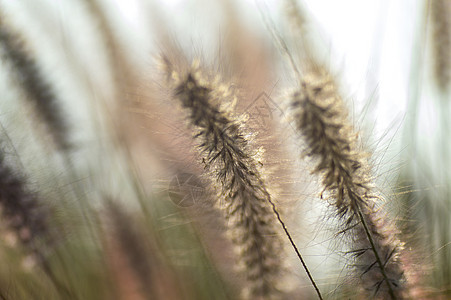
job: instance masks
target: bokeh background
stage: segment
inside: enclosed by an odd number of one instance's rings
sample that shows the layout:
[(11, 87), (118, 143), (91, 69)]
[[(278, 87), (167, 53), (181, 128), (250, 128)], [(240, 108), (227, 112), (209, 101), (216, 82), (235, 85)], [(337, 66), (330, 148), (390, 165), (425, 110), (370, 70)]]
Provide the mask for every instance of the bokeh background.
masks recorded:
[[(17, 32), (57, 97), (59, 111), (68, 124), (67, 138), (73, 146), (67, 153), (55, 149), (48, 129), (39, 122), (35, 108), (27, 101), (11, 66), (3, 59), (0, 66), (0, 121), (2, 125), (2, 144), (9, 163), (27, 178), (28, 184), (56, 214), (51, 223), (58, 236), (47, 257), (65, 285), (75, 289), (69, 293), (81, 299), (111, 299), (113, 294), (120, 299), (185, 299), (217, 299), (238, 297), (244, 279), (233, 268), (234, 255), (229, 241), (224, 237), (225, 225), (213, 203), (181, 111), (173, 101), (160, 67), (162, 54), (184, 66), (196, 58), (235, 87), (241, 99), (237, 105), (237, 113), (248, 115), (249, 128), (255, 135), (256, 144), (266, 148), (265, 159), (276, 200), (315, 277), (330, 299), (344, 298), (353, 281), (346, 268), (348, 259), (333, 232), (334, 221), (323, 217), (328, 208), (318, 200), (318, 179), (309, 173), (309, 163), (301, 160), (296, 151), (301, 145), (291, 127), (284, 100), (297, 83), (284, 51), (278, 46), (274, 32), (283, 39), (294, 56), (300, 49), (287, 1), (238, 1), (64, 0), (0, 0), (0, 17)], [(385, 200), (383, 207), (398, 224), (417, 268), (422, 271), (428, 296), (445, 299), (451, 292), (451, 216), (450, 91), (450, 24), (451, 2), (444, 0), (356, 1), (306, 0), (298, 2), (306, 18), (303, 30), (316, 54), (336, 77), (349, 109), (349, 115), (371, 157), (375, 179)], [(9, 262), (1, 271), (0, 289), (7, 299), (61, 298), (61, 289), (55, 288), (34, 269), (40, 263), (16, 253), (17, 243), (5, 224), (2, 257)], [(287, 284), (294, 297), (315, 297), (294, 255), (287, 253), (286, 261), (294, 276)], [(117, 292), (107, 290), (112, 281)], [(177, 196), (187, 200), (186, 207)]]

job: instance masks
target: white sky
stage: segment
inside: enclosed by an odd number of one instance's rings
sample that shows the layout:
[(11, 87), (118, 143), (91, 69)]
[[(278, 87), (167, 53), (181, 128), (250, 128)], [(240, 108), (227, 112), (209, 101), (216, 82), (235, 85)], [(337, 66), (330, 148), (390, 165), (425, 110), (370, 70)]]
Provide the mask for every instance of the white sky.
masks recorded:
[[(305, 0), (304, 3), (314, 16), (320, 26), (320, 31), (325, 33), (324, 39), (326, 46), (330, 48), (332, 68), (339, 71), (346, 79), (346, 90), (356, 103), (356, 107), (361, 107), (368, 98), (375, 94), (379, 95), (376, 107), (377, 111), (371, 114), (377, 118), (377, 123), (374, 134), (381, 136), (389, 125), (396, 121), (401, 122), (404, 114), (408, 95), (408, 84), (412, 45), (421, 10), (421, 0), (401, 0), (397, 1), (383, 0)], [(201, 36), (204, 48), (209, 45), (208, 39), (215, 38), (208, 33), (211, 27), (202, 32), (204, 24), (216, 19), (216, 15), (207, 10), (214, 5), (207, 1), (165, 0), (155, 1), (160, 4), (166, 16), (170, 15), (170, 22), (183, 34), (177, 34), (181, 39), (185, 38), (188, 44)], [(270, 10), (269, 14), (277, 21), (281, 14), (280, 5), (282, 1), (271, 0), (261, 1), (248, 0), (244, 1), (235, 1), (250, 24), (265, 30), (255, 2), (264, 2)], [(120, 6), (123, 14), (134, 26), (139, 27), (140, 10), (135, 0), (116, 0)], [(196, 10), (195, 6), (206, 3), (203, 11)]]

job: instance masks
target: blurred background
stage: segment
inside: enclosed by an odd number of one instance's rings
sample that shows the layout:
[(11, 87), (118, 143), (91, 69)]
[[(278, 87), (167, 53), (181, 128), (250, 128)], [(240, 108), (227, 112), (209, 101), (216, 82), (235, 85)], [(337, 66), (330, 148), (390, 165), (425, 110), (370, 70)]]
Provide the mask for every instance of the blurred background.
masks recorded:
[[(233, 267), (236, 260), (231, 242), (226, 237), (226, 226), (212, 196), (183, 113), (172, 98), (160, 65), (162, 54), (185, 68), (195, 59), (231, 84), (239, 96), (236, 113), (248, 115), (248, 129), (255, 135), (255, 145), (265, 148), (265, 166), (274, 196), (290, 231), (327, 299), (351, 297), (353, 279), (347, 268), (349, 261), (341, 242), (334, 234), (335, 221), (323, 216), (329, 208), (318, 199), (318, 179), (309, 173), (309, 163), (302, 160), (297, 150), (303, 146), (291, 127), (286, 102), (287, 97), (297, 84), (293, 71), (274, 34), (284, 40), (293, 57), (300, 49), (300, 37), (291, 15), (293, 2), (297, 2), (305, 18), (301, 29), (314, 53), (336, 78), (349, 109), (349, 117), (360, 135), (365, 149), (370, 152), (375, 180), (384, 199), (382, 206), (397, 223), (415, 266), (423, 276), (420, 280), (429, 298), (445, 299), (451, 295), (450, 195), (451, 181), (450, 126), (451, 2), (446, 0), (346, 0), (342, 1), (322, 0), (287, 1), (179, 0), (63, 0), (0, 0), (1, 32), (8, 32), (20, 42), (15, 47), (24, 51), (36, 66), (38, 77), (54, 97), (50, 115), (58, 114), (65, 126), (51, 126), (40, 114), (39, 93), (27, 93), (26, 82), (30, 75), (11, 59), (5, 34), (0, 38), (0, 103), (1, 143), (6, 163), (49, 212), (49, 228), (44, 237), (30, 229), (34, 247), (23, 242), (25, 233), (16, 230), (6, 208), (1, 244), (0, 295), (8, 299), (237, 299), (245, 287), (244, 276)], [(287, 251), (284, 258), (288, 266), (287, 299), (315, 299), (314, 294), (294, 254)], [(63, 136), (69, 147), (60, 149), (58, 136)]]

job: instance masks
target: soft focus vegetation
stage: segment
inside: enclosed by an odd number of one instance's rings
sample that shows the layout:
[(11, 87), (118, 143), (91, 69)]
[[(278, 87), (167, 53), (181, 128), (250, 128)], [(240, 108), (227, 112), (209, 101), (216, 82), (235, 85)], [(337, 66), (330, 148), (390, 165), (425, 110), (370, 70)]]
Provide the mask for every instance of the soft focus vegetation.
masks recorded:
[(451, 295), (451, 122), (451, 2), (446, 0), (384, 1), (255, 1), (186, 1), (38, 0), (0, 2), (0, 299), (418, 299), (448, 299)]

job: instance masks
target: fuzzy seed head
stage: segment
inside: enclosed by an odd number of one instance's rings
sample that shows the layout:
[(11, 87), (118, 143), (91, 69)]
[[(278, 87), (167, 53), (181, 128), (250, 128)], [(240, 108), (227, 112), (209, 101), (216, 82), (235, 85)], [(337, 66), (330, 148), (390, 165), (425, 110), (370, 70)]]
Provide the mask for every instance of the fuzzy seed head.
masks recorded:
[(292, 96), (292, 105), (298, 129), (302, 134), (308, 146), (305, 154), (317, 160), (316, 166), (313, 171), (322, 178), (323, 190), (322, 194), (335, 208), (336, 216), (339, 220), (344, 232), (351, 238), (353, 247), (350, 252), (354, 255), (359, 276), (364, 287), (377, 298), (398, 299), (406, 294), (405, 279), (403, 273), (403, 267), (399, 260), (399, 253), (403, 250), (403, 245), (396, 237), (397, 231), (382, 212), (376, 208), (376, 201), (378, 197), (373, 190), (369, 167), (365, 159), (366, 155), (361, 152), (357, 144), (357, 135), (347, 121), (347, 115), (345, 106), (330, 75), (325, 70), (318, 68), (313, 70), (302, 80), (300, 89)]
[(229, 87), (216, 83), (212, 84), (207, 80), (202, 80), (197, 72), (189, 72), (178, 84), (175, 90), (175, 94), (183, 106), (189, 113), (189, 122), (195, 130), (194, 138), (198, 141), (198, 150), (202, 158), (204, 166), (212, 180), (212, 186), (217, 192), (218, 196), (223, 202), (220, 206), (224, 211), (230, 227), (230, 234), (236, 246), (244, 271), (247, 275), (249, 283), (248, 297), (255, 299), (270, 299), (277, 298), (279, 294), (278, 288), (282, 266), (280, 255), (281, 243), (276, 226), (277, 222), (270, 206), (270, 196), (262, 176), (257, 151), (253, 151), (249, 144), (249, 137), (242, 128), (242, 120), (233, 116), (230, 106), (222, 105), (225, 100), (229, 103), (234, 102)]
[(39, 204), (37, 194), (27, 190), (26, 183), (22, 177), (14, 173), (12, 169), (7, 164), (3, 153), (0, 153), (0, 202), (2, 215), (2, 219), (13, 232), (15, 232), (17, 239), (25, 246), (29, 247), (33, 253), (36, 249), (34, 243), (37, 238), (42, 237), (48, 234), (48, 227), (46, 221), (48, 216), (48, 212), (43, 206)]
[(436, 81), (441, 90), (446, 91), (449, 87), (451, 83), (451, 2), (447, 0), (435, 0), (431, 2), (431, 14), (433, 29), (433, 42), (434, 66), (434, 73)]
[(56, 95), (47, 81), (32, 54), (27, 51), (25, 45), (17, 34), (13, 32), (2, 18), (4, 18), (0, 13), (0, 58), (4, 59), (10, 64), (13, 75), (25, 94), (27, 99), (35, 106), (36, 110), (40, 117), (45, 123), (57, 146), (61, 150), (69, 150), (71, 146), (68, 140), (68, 125), (64, 120), (59, 107)]

